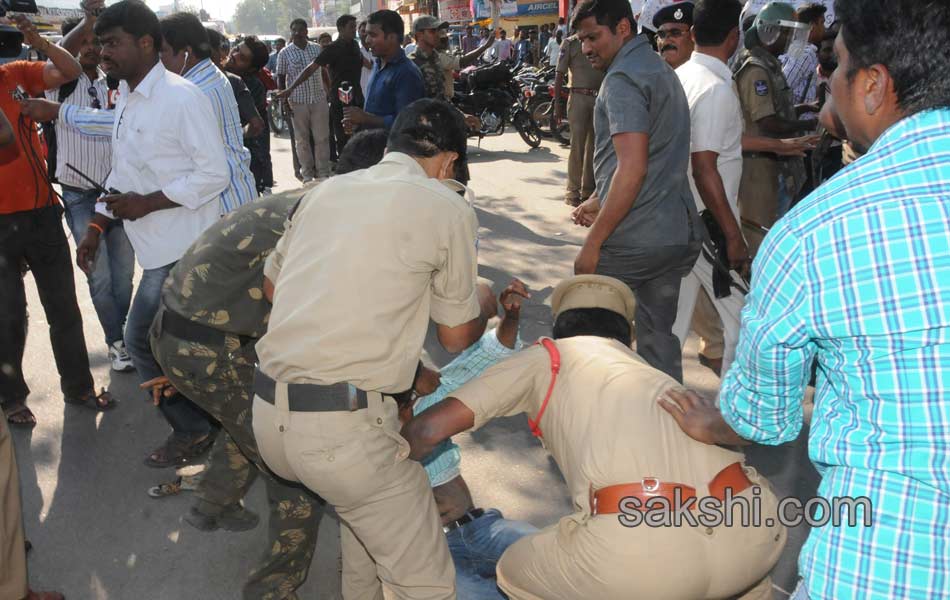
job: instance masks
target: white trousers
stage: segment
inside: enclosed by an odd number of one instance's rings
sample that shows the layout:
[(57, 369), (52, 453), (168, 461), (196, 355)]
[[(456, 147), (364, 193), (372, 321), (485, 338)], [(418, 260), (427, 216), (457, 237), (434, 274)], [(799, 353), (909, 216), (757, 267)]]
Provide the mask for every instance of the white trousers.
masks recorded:
[(701, 255), (688, 275), (682, 279), (678, 304), (677, 315), (672, 332), (679, 338), (681, 345), (685, 345), (699, 293), (703, 290), (708, 294), (722, 322), (724, 347), (722, 359), (722, 374), (725, 374), (734, 359), (739, 336), (741, 313), (746, 296), (734, 288), (730, 296), (720, 299), (716, 298), (713, 289), (713, 267), (705, 257)]

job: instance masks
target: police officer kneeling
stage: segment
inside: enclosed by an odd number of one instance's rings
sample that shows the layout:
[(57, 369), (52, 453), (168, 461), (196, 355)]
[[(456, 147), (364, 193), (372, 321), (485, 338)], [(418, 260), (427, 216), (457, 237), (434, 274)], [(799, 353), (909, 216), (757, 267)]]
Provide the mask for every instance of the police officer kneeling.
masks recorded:
[[(527, 413), (534, 432), (542, 438), (565, 477), (576, 510), (552, 527), (520, 539), (507, 549), (497, 566), (498, 586), (513, 600), (543, 599), (600, 600), (639, 598), (659, 599), (772, 598), (769, 573), (783, 548), (787, 534), (781, 524), (747, 526), (734, 510), (735, 526), (692, 524), (728, 495), (759, 502), (762, 519), (776, 516), (777, 501), (765, 479), (744, 464), (742, 453), (692, 441), (656, 400), (667, 390), (680, 388), (675, 380), (649, 365), (630, 348), (635, 299), (629, 287), (614, 278), (583, 274), (563, 281), (552, 294), (555, 341), (547, 340), (487, 369), (482, 376), (457, 389), (450, 397), (412, 419), (402, 430), (412, 447), (411, 457), (423, 457), (440, 441), (464, 430), (481, 427), (495, 417)], [(637, 511), (657, 496), (670, 507), (693, 498), (706, 506), (701, 513), (694, 509)], [(673, 526), (657, 526), (653, 518)]]
[(436, 323), (440, 342), (449, 352), (458, 352), (482, 337), (488, 316), (482, 315), (476, 293), (476, 217), (473, 209), (459, 193), (467, 190), (456, 180), (467, 181), (466, 129), (460, 112), (442, 101), (420, 100), (406, 107), (395, 120), (383, 160), (373, 168), (329, 179), (309, 193), (265, 265), (265, 293), (274, 299), (268, 330), (256, 347), (260, 361), (254, 384), (253, 427), (262, 458), (273, 471), (284, 478), (301, 482), (334, 506), (340, 518), (344, 563), (343, 598), (355, 597), (346, 573), (374, 561), (378, 578), (401, 599), (455, 598), (455, 573), (427, 477), (419, 463), (407, 460), (410, 446), (400, 435), (396, 403), (385, 396), (411, 388), (430, 317)]

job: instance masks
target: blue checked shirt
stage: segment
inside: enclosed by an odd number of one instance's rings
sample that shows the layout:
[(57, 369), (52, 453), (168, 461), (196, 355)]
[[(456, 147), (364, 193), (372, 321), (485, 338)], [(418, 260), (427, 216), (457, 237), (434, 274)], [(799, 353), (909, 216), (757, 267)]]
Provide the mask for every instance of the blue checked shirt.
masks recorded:
[[(236, 100), (228, 79), (209, 59), (204, 59), (184, 74), (184, 78), (193, 83), (209, 98), (218, 121), (224, 142), (230, 180), (229, 185), (220, 196), (221, 213), (226, 214), (255, 199), (257, 194), (254, 178), (249, 169), (251, 153), (243, 146), (243, 134)], [(100, 110), (63, 105), (60, 110), (59, 118), (62, 122), (75, 128), (85, 135), (111, 137), (116, 116), (113, 110)]]
[(933, 110), (904, 119), (887, 130), (866, 154), (809, 196), (773, 227), (756, 259), (752, 289), (742, 314), (742, 329), (735, 362), (723, 380), (719, 404), (725, 420), (742, 438), (773, 445), (795, 440), (802, 425), (802, 401), (813, 357), (818, 357), (819, 373), (809, 443), (809, 455), (823, 477), (818, 492), (824, 498), (866, 496), (872, 503), (873, 526), (813, 528), (798, 561), (811, 600), (950, 598), (950, 110)]
[[(492, 330), (487, 332), (474, 344), (468, 348), (441, 370), (440, 386), (431, 394), (419, 398), (413, 408), (414, 416), (440, 402), (464, 384), (481, 374), (487, 368), (515, 353), (521, 345), (520, 339), (516, 340), (515, 349), (511, 349), (501, 344), (497, 337), (497, 330)], [(442, 485), (460, 475), (460, 448), (450, 439), (446, 439), (436, 446), (422, 462), (433, 488)]]

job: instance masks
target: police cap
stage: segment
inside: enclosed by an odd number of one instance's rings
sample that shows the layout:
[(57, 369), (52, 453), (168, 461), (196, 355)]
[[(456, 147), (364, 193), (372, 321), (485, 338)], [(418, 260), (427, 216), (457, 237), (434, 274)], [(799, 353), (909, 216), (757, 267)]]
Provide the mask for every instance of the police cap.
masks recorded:
[(578, 275), (561, 281), (555, 289), (552, 296), (552, 311), (555, 319), (564, 311), (582, 308), (600, 308), (609, 310), (624, 316), (628, 322), (633, 320), (636, 303), (635, 298), (630, 288), (618, 279), (601, 275)]

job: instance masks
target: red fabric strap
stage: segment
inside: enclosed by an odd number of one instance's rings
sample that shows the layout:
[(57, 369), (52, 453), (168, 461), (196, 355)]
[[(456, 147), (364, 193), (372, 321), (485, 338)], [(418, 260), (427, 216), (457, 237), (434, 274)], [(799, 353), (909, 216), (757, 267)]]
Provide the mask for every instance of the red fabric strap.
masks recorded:
[(545, 397), (536, 418), (533, 421), (530, 417), (528, 421), (532, 434), (536, 437), (542, 438), (543, 436), (540, 426), (540, 422), (546, 409), (554, 388), (560, 368), (560, 355), (555, 343), (552, 339), (545, 337), (539, 339), (538, 344), (540, 344), (545, 348), (549, 355), (551, 363), (551, 380)]

